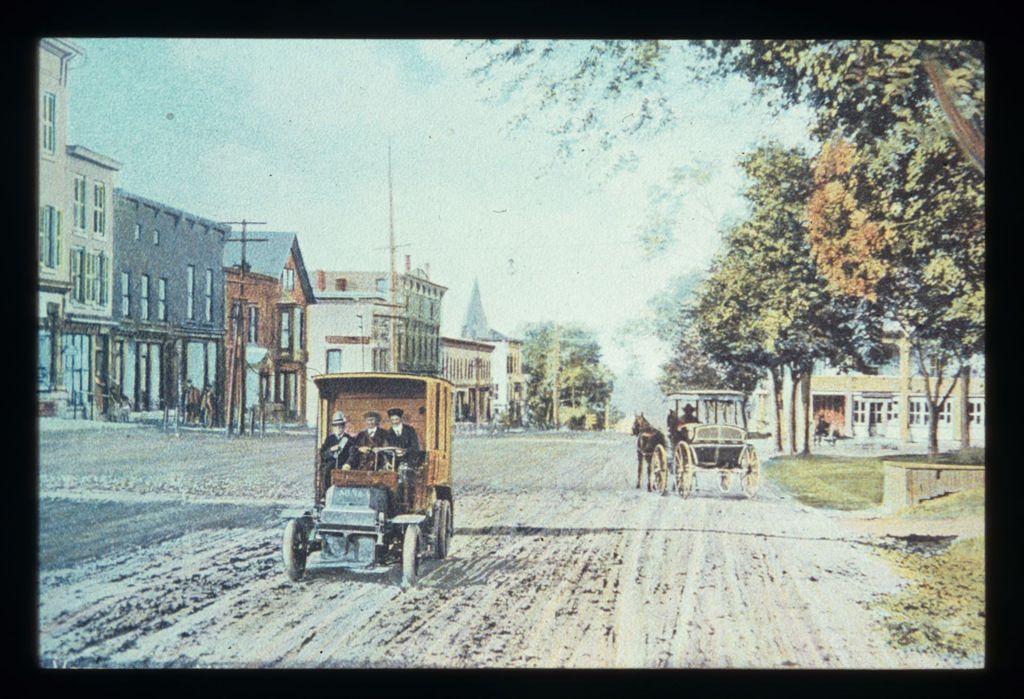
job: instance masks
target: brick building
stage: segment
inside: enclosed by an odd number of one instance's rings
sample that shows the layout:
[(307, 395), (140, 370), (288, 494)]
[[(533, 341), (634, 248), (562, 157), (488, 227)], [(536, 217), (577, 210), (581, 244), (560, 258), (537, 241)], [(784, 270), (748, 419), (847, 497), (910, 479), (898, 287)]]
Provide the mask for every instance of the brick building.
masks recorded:
[[(264, 240), (247, 245), (245, 274), (241, 267), (241, 246), (237, 243), (230, 244), (225, 252), (224, 269), (226, 288), (225, 344), (227, 361), (226, 392), (234, 406), (243, 401), (247, 411), (262, 403), (267, 411), (288, 421), (305, 421), (307, 381), (308, 341), (308, 306), (314, 302), (314, 295), (302, 256), (297, 234), (289, 232), (260, 232), (253, 237)], [(235, 352), (236, 334), (245, 350), (246, 376), (244, 395), (236, 384), (238, 362), (242, 362), (242, 353)]]

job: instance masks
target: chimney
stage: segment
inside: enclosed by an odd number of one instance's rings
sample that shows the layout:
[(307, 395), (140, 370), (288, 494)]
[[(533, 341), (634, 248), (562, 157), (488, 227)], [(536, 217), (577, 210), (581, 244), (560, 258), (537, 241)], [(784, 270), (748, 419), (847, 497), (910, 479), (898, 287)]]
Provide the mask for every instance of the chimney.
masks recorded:
[(317, 270), (317, 286), (320, 291), (326, 291), (326, 275), (324, 270)]
[(428, 262), (429, 263), (425, 263), (425, 271), (426, 277), (429, 281), (430, 277), (430, 263)]
[(408, 255), (405, 255), (405, 271), (407, 274), (410, 273), (411, 269), (411, 255), (406, 254)]

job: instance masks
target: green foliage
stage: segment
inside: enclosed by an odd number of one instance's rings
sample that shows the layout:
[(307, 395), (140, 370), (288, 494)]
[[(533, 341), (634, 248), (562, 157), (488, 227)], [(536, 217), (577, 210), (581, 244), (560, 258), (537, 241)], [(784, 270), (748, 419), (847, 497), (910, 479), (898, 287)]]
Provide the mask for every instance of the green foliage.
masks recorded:
[(700, 288), (695, 307), (696, 326), (711, 356), (723, 364), (768, 368), (786, 365), (806, 369), (817, 360), (827, 360), (834, 366), (870, 371), (868, 360), (880, 353), (880, 328), (868, 303), (831, 294), (811, 255), (806, 229), (805, 211), (812, 184), (809, 159), (799, 151), (770, 143), (753, 151), (740, 162), (751, 181), (745, 195), (752, 205), (751, 217), (725, 234), (726, 250), (714, 261), (711, 274)]
[[(904, 41), (848, 40), (827, 41), (797, 40), (737, 41), (706, 41), (702, 47), (714, 66), (707, 79), (738, 73), (750, 79), (759, 93), (780, 108), (803, 102), (813, 107), (816, 117), (813, 133), (824, 142), (839, 135), (860, 146), (872, 144), (885, 137), (894, 129), (910, 124), (924, 125), (929, 122), (938, 103), (924, 65), (927, 59), (934, 59), (946, 69), (946, 87), (958, 97), (957, 105), (966, 119), (979, 131), (984, 131), (984, 48), (980, 42), (966, 41), (908, 40)], [(930, 124), (936, 134), (952, 137), (952, 132), (948, 123)]]
[[(517, 112), (508, 125), (513, 128), (539, 118), (546, 118), (550, 134), (556, 138), (558, 155), (564, 158), (586, 149), (582, 141), (596, 144), (595, 150), (609, 151), (620, 138), (634, 136), (642, 131), (662, 129), (673, 121), (673, 113), (667, 96), (658, 92), (663, 80), (664, 61), (674, 46), (671, 42), (614, 40), (578, 41), (550, 40), (468, 42), (467, 61), (470, 73), (486, 86), (493, 99), (506, 101), (520, 93), (539, 95), (537, 99)], [(623, 116), (616, 111), (619, 101), (630, 105)]]
[(593, 334), (583, 328), (545, 322), (528, 325), (524, 333), (523, 356), (524, 371), (528, 376), (526, 401), (531, 424), (542, 427), (553, 426), (553, 395), (557, 370), (562, 422), (566, 422), (566, 417), (581, 416), (588, 412), (601, 412), (610, 399), (614, 385), (612, 371), (600, 362), (601, 355), (599, 342)]
[(857, 510), (878, 506), (882, 504), (884, 481), (884, 466), (881, 459), (871, 458), (842, 458), (817, 456), (811, 457), (774, 458), (765, 467), (766, 478), (792, 491), (800, 502), (811, 506), (842, 510)]

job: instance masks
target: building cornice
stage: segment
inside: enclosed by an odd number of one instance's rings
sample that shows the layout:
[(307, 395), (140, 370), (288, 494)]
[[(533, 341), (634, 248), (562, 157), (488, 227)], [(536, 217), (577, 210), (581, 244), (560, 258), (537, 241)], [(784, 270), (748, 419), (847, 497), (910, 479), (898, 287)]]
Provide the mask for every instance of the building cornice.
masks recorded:
[(187, 218), (192, 220), (220, 233), (222, 237), (226, 237), (231, 233), (232, 229), (230, 225), (217, 222), (185, 211), (139, 195), (128, 192), (120, 188), (115, 188), (114, 193), (119, 198), (152, 208), (158, 212), (166, 213), (178, 219)]
[(80, 145), (68, 145), (65, 150), (69, 156), (88, 161), (113, 171), (119, 171), (123, 166), (121, 162), (85, 147)]
[(44, 38), (40, 40), (40, 46), (51, 52), (63, 58), (67, 58), (84, 55), (84, 50), (75, 43), (65, 39), (55, 38)]

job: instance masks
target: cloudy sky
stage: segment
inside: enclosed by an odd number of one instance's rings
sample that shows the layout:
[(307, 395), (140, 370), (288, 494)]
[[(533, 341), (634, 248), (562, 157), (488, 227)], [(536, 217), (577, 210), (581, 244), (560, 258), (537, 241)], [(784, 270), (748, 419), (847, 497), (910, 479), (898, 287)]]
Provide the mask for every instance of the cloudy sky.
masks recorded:
[[(309, 269), (386, 269), (388, 220), (387, 151), (391, 141), (396, 237), (416, 267), (429, 262), (433, 279), (446, 286), (442, 333), (458, 335), (474, 278), (478, 278), (490, 325), (513, 335), (532, 319), (581, 323), (599, 334), (607, 361), (619, 374), (638, 364), (640, 373), (652, 379), (666, 350), (636, 330), (646, 305), (675, 275), (705, 268), (719, 243), (721, 221), (742, 213), (738, 155), (765, 139), (807, 145), (805, 112), (773, 116), (739, 79), (699, 86), (691, 78), (692, 59), (681, 45), (666, 67), (664, 89), (676, 119), (658, 133), (624, 136), (606, 153), (584, 138), (570, 145), (569, 157), (557, 158), (557, 140), (549, 132), (562, 116), (557, 109), (537, 113), (535, 88), (529, 83), (509, 97), (500, 89), (505, 72), (483, 81), (468, 72), (479, 59), (469, 45), (448, 41), (335, 41), (72, 39), (87, 52), (70, 73), (70, 140), (122, 161), (122, 188), (215, 220), (262, 220), (267, 230), (297, 231)], [(645, 256), (638, 236), (652, 228), (673, 238), (662, 255)], [(614, 103), (605, 120), (629, 119), (643, 95), (632, 93)], [(696, 168), (704, 177), (678, 177), (679, 169)], [(578, 54), (577, 45), (564, 44), (566, 62)], [(508, 122), (524, 112), (530, 119), (513, 129)]]

